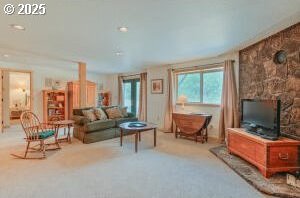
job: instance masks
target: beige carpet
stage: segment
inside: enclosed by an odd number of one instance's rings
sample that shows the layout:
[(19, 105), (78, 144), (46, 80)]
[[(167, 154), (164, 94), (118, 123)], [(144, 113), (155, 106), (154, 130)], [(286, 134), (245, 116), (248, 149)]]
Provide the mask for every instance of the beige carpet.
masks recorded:
[(138, 154), (134, 153), (133, 136), (126, 136), (123, 147), (119, 147), (119, 138), (87, 145), (82, 144), (74, 139), (72, 144), (63, 143), (61, 150), (48, 153), (46, 160), (23, 160), (15, 159), (8, 154), (23, 151), (25, 145), (22, 139), (24, 133), (17, 127), (12, 127), (0, 136), (0, 198), (7, 198), (131, 198), (212, 198), (217, 197), (232, 198), (265, 197), (246, 182), (207, 150), (217, 144), (203, 144), (181, 139), (175, 139), (172, 134), (158, 133), (158, 145), (154, 150), (152, 133), (143, 133)]

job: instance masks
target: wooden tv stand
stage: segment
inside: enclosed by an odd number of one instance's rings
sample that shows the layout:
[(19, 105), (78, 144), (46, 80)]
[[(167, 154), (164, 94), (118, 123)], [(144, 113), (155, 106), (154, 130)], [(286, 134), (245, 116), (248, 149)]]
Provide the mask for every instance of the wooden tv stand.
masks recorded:
[(235, 154), (246, 160), (257, 167), (263, 175), (267, 178), (278, 172), (294, 172), (300, 169), (300, 141), (294, 140), (280, 136), (279, 140), (273, 141), (261, 138), (261, 137), (247, 133), (244, 129), (238, 128), (227, 128), (228, 138), (228, 149), (230, 154)]

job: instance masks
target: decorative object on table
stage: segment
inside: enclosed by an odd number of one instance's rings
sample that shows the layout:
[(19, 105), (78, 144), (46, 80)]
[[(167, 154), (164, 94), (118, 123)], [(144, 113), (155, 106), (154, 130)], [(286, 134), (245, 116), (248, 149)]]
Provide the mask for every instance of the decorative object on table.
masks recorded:
[[(73, 109), (81, 108), (80, 107), (79, 98), (80, 94), (79, 89), (79, 81), (73, 81), (67, 83), (68, 91), (68, 112), (69, 118), (70, 120), (73, 114)], [(96, 83), (90, 81), (86, 81), (87, 90), (86, 88), (87, 94), (86, 103), (87, 101), (87, 107), (95, 107), (96, 105)]]
[(184, 110), (184, 104), (188, 102), (187, 97), (184, 95), (180, 95), (178, 98), (177, 102), (181, 104), (182, 106), (182, 110)]
[(207, 128), (212, 118), (212, 115), (208, 114), (200, 114), (202, 113), (197, 114), (173, 113), (173, 119), (175, 123), (176, 128), (175, 129), (175, 136), (177, 139), (178, 135), (181, 137), (192, 138), (197, 142), (200, 140), (202, 143), (207, 142), (208, 136), (207, 132)]
[(151, 80), (151, 93), (154, 94), (163, 94), (163, 79), (155, 79)]
[(67, 104), (67, 100), (66, 91), (62, 90), (43, 90), (43, 112), (44, 122), (47, 123), (53, 119), (55, 117), (57, 117), (58, 120), (64, 120), (68, 117)]
[(142, 127), (144, 127), (148, 124), (141, 122), (132, 122), (127, 126), (130, 127), (135, 128), (133, 127), (137, 128)]
[[(27, 111), (22, 113), (20, 120), (21, 120), (21, 124), (26, 135), (25, 139), (27, 143), (27, 146), (23, 157), (15, 154), (11, 154), (14, 156), (18, 158), (25, 159), (42, 159), (46, 157), (46, 150), (53, 150), (60, 149), (60, 147), (57, 140), (57, 134), (53, 126), (46, 123), (40, 123), (40, 122), (37, 116), (33, 113), (29, 111)], [(42, 157), (27, 157), (27, 152), (40, 152), (42, 153)], [(50, 144), (46, 144), (45, 141), (46, 140), (52, 138), (54, 138), (54, 143)], [(48, 149), (46, 148), (50, 145), (55, 145), (56, 147), (52, 149)], [(34, 146), (30, 146), (31, 143), (38, 143)]]
[(287, 54), (284, 50), (280, 50), (276, 52), (274, 56), (274, 60), (273, 60), (275, 64), (285, 64), (287, 61)]
[(135, 136), (135, 151), (137, 154), (138, 148), (138, 141), (141, 141), (141, 132), (149, 131), (153, 130), (154, 134), (154, 147), (156, 147), (156, 138), (157, 134), (156, 129), (158, 128), (154, 125), (150, 123), (144, 123), (147, 124), (143, 127), (132, 127), (128, 126), (131, 125), (133, 123), (138, 123), (136, 122), (126, 122), (119, 125), (120, 129), (120, 146), (122, 146), (123, 142), (123, 136), (126, 135), (130, 135), (134, 134)]

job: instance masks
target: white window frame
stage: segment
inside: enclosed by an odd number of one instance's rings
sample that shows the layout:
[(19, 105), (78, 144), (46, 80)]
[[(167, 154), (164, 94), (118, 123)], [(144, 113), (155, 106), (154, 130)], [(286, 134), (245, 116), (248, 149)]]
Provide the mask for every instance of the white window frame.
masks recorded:
[(179, 105), (181, 104), (176, 102), (178, 101), (178, 75), (185, 74), (195, 73), (199, 73), (200, 77), (200, 102), (188, 102), (184, 104), (187, 105), (193, 105), (210, 106), (214, 106), (219, 107), (220, 105), (221, 104), (207, 103), (203, 103), (203, 75), (204, 73), (208, 73), (220, 71), (224, 72), (224, 68), (223, 66), (219, 66), (217, 67), (211, 68), (197, 69), (186, 71), (183, 70), (183, 71), (174, 72), (175, 78), (175, 94), (176, 104)]

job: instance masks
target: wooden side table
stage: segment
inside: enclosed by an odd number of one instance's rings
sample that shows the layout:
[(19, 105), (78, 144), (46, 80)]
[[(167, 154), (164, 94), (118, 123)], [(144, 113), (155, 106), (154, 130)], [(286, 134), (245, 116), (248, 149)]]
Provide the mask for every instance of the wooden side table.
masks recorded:
[(68, 128), (68, 129), (66, 137), (60, 138), (58, 138), (58, 141), (62, 142), (63, 141), (68, 141), (66, 142), (71, 143), (71, 137), (70, 130), (74, 123), (74, 121), (72, 120), (61, 120), (59, 121), (55, 121), (52, 123), (55, 127), (56, 133), (57, 135), (59, 131), (59, 128), (65, 127)]

